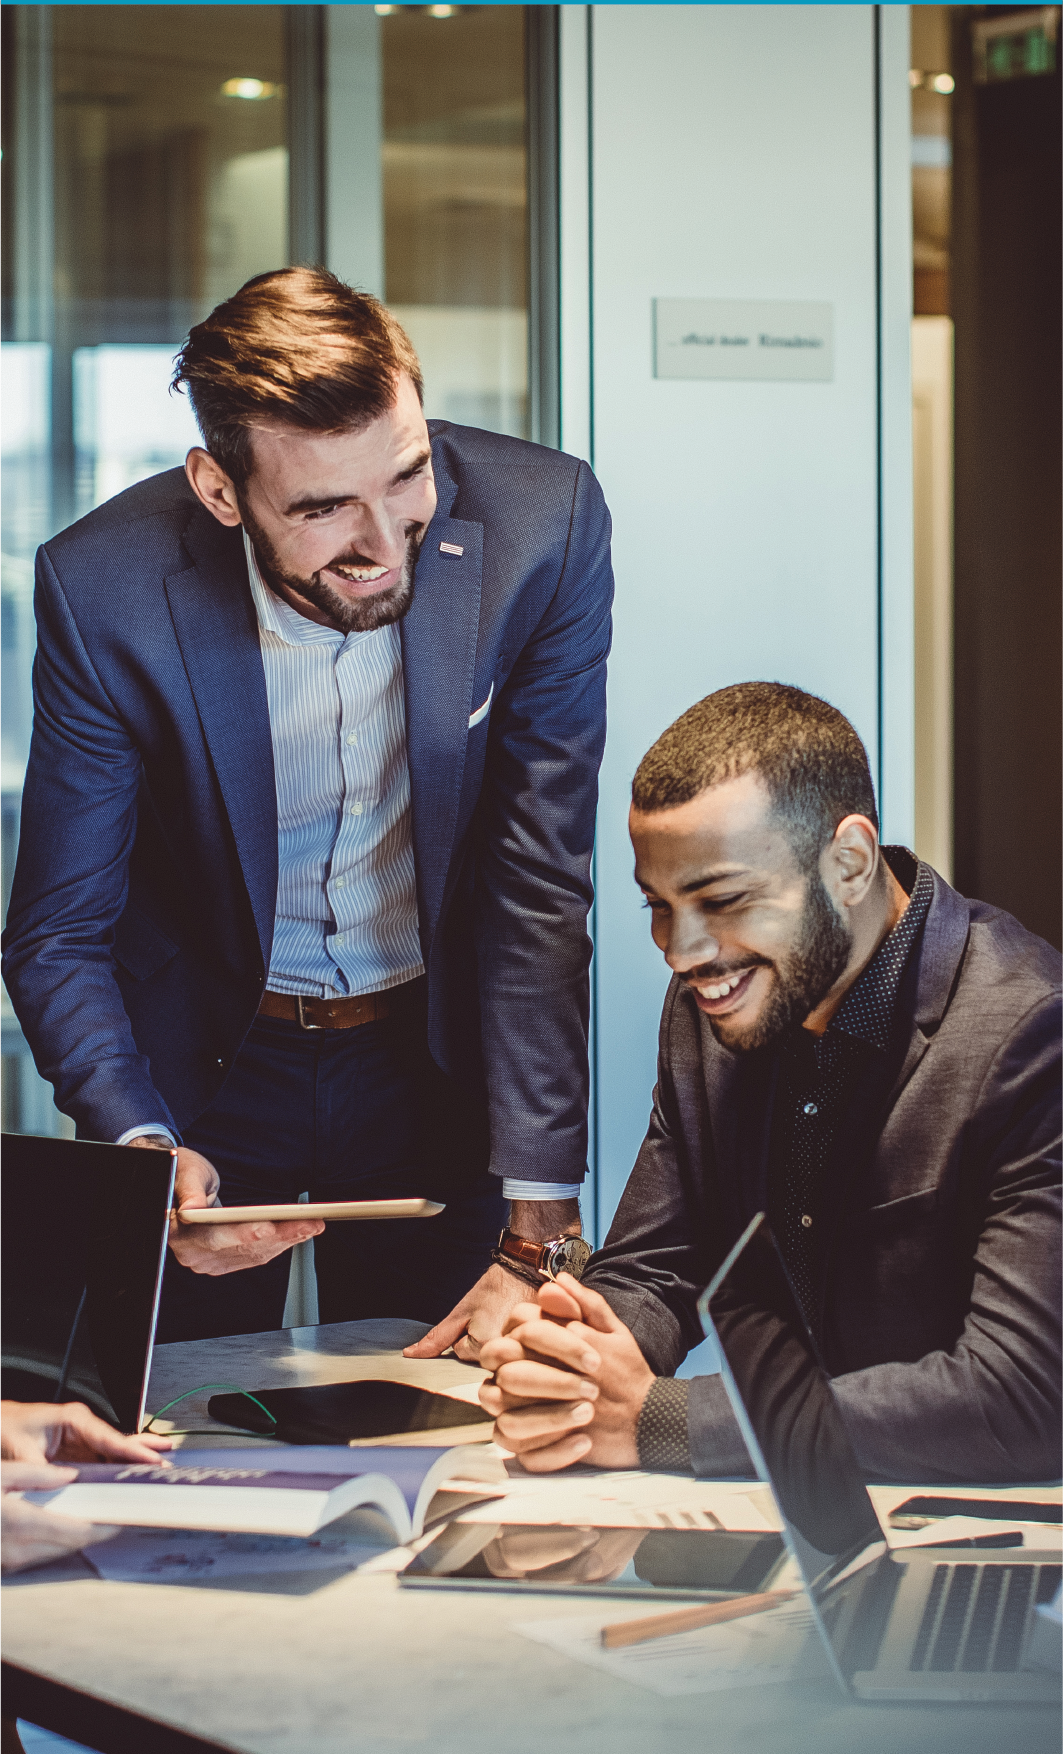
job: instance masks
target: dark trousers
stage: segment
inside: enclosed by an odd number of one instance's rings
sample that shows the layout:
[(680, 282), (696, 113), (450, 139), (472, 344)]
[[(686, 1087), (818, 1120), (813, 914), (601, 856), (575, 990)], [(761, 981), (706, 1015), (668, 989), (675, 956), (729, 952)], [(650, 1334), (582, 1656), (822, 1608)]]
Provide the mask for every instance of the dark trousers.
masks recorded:
[[(434, 1323), (447, 1314), (486, 1269), (506, 1217), (500, 1179), (487, 1173), (488, 1139), (485, 1103), (461, 1090), (434, 1065), (427, 1046), (426, 984), (423, 978), (400, 990), (395, 1011), (386, 1020), (347, 1030), (308, 1030), (287, 1021), (257, 1018), (217, 1100), (183, 1134), (184, 1143), (205, 1155), (219, 1172), (223, 1205), (243, 1205), (295, 1200), (305, 1190), (312, 1201), (422, 1196), (444, 1202), (446, 1211), (431, 1219), (328, 1224), (314, 1245), (321, 1322), (396, 1316)], [(218, 1277), (193, 1273), (167, 1254), (157, 1338), (160, 1343), (277, 1329), (283, 1319), (291, 1257), (288, 1250), (265, 1266)]]

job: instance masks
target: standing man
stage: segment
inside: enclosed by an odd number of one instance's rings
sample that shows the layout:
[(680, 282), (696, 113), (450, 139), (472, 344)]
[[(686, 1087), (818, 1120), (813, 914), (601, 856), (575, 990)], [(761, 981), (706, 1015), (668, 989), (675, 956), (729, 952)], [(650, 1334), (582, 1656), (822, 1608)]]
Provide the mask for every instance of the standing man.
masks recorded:
[(7, 986), (39, 1068), (82, 1137), (178, 1147), (177, 1206), (417, 1195), (444, 1200), (447, 1212), (428, 1223), (172, 1226), (159, 1339), (274, 1329), (282, 1320), (291, 1244), (314, 1234), (322, 1321), (402, 1314), (439, 1324), (415, 1351), (473, 1357), (525, 1292), (521, 1261), (554, 1259), (579, 1232), (578, 1189), (586, 1168), (589, 869), (604, 726), (611, 595), (608, 510), (587, 466), (552, 450), (422, 417), (420, 366), (407, 337), (383, 307), (322, 270), (294, 269), (255, 278), (189, 334), (174, 381), (188, 390), (205, 443), (177, 469), (135, 486), (44, 545), (37, 562), (36, 712), (6, 944)]

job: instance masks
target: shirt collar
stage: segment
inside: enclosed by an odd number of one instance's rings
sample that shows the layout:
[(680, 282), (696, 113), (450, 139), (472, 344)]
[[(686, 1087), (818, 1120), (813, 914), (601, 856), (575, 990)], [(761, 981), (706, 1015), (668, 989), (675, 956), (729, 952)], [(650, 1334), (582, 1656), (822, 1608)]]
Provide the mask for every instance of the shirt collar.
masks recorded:
[[(934, 892), (933, 873), (927, 864), (910, 860), (915, 866), (915, 879), (906, 911), (879, 947), (871, 961), (846, 996), (828, 1027), (828, 1031), (839, 1031), (884, 1051), (888, 1046), (902, 974), (912, 951), (921, 936)], [(896, 849), (883, 849), (892, 868), (899, 861), (889, 857)]]
[(338, 631), (310, 621), (272, 591), (262, 579), (252, 545), (245, 526), (243, 537), (250, 586), (260, 630), (289, 645), (325, 643), (334, 646), (343, 644), (345, 636)]

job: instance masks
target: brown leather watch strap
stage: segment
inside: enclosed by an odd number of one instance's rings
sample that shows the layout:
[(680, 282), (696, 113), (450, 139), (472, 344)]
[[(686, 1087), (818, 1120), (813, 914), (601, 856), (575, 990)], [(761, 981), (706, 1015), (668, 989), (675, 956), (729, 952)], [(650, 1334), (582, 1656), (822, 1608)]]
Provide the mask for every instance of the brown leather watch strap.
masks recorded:
[(509, 1259), (519, 1263), (537, 1273), (542, 1271), (547, 1255), (547, 1244), (520, 1237), (505, 1228), (500, 1237), (497, 1251)]

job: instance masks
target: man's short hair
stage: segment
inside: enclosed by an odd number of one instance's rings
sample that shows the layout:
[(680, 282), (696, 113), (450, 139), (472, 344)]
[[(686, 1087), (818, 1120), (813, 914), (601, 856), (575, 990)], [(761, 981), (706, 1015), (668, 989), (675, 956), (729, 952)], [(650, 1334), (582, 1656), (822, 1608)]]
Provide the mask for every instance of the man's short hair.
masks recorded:
[(865, 748), (850, 722), (831, 704), (791, 686), (773, 682), (748, 682), (717, 690), (689, 709), (664, 732), (639, 764), (632, 786), (633, 808), (651, 814), (685, 804), (713, 785), (754, 771), (762, 777), (777, 815), (786, 822), (799, 864), (811, 870), (841, 821), (851, 813), (866, 816), (878, 830), (874, 791)]
[(403, 329), (376, 298), (354, 290), (325, 269), (300, 267), (258, 275), (193, 328), (177, 359), (172, 388), (186, 387), (208, 452), (237, 486), (243, 486), (252, 468), (251, 430), (264, 422), (283, 422), (311, 432), (359, 431), (394, 405), (400, 374), (407, 373), (423, 400), (423, 380), (416, 354)]

